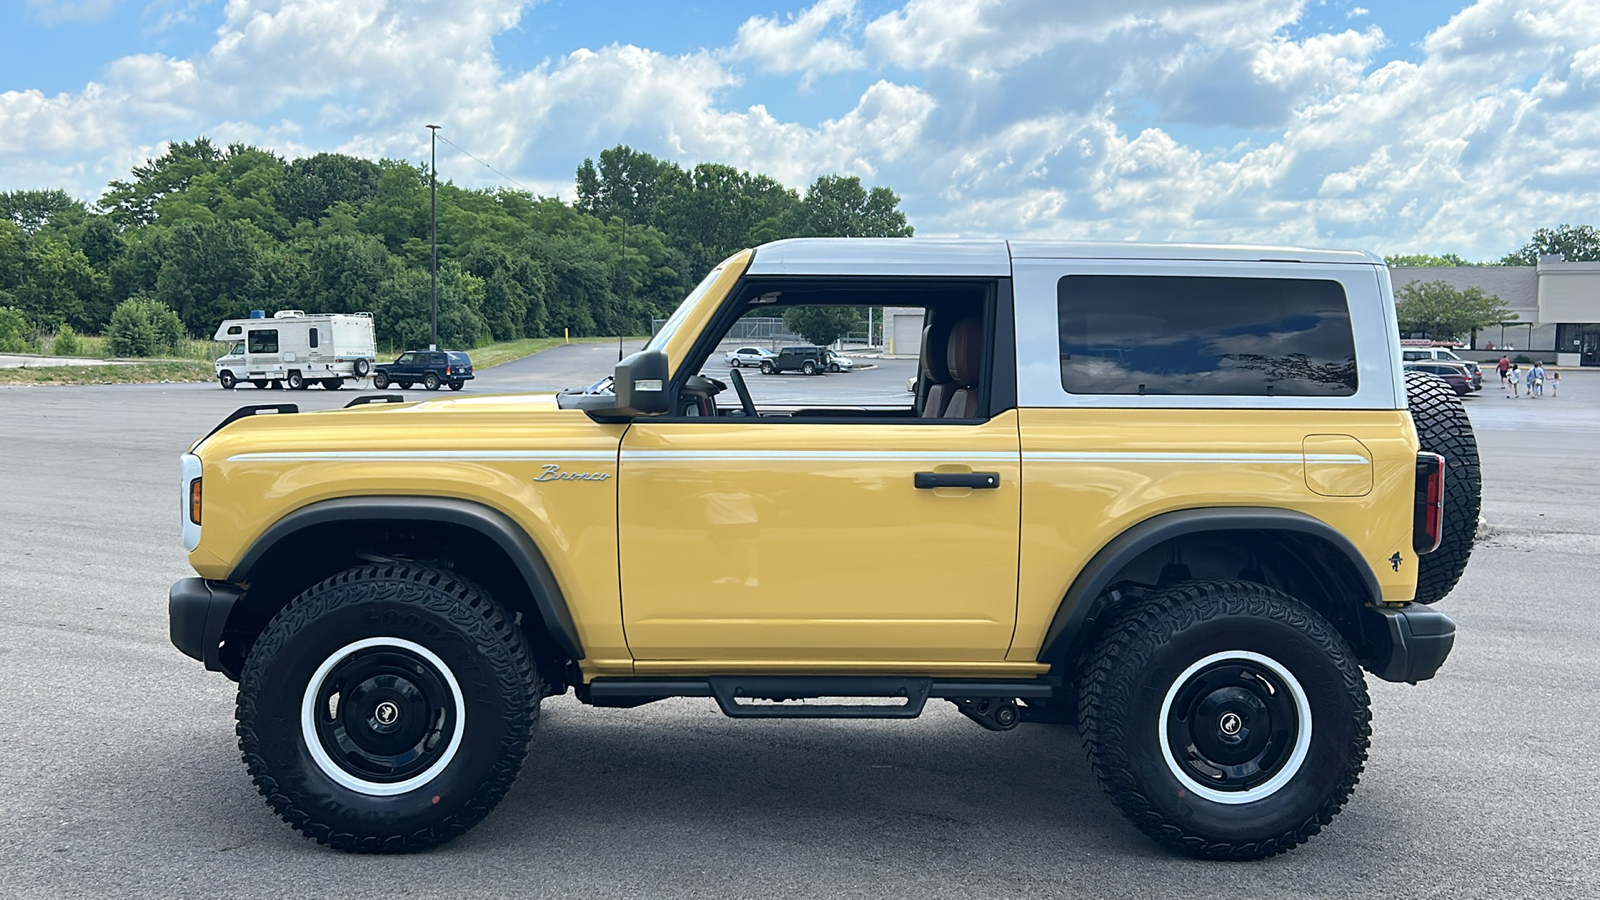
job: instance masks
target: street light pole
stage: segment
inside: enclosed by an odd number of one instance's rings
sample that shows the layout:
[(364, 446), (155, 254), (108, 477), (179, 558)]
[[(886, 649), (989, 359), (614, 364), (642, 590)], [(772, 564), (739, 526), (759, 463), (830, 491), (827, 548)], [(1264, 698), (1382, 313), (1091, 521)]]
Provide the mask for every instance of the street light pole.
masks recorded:
[(436, 194), (437, 184), (436, 161), (436, 145), (437, 131), (440, 126), (431, 124), (426, 126), (430, 131), (430, 183), (431, 281), (431, 335), (430, 350), (438, 350), (437, 246), (437, 205)]

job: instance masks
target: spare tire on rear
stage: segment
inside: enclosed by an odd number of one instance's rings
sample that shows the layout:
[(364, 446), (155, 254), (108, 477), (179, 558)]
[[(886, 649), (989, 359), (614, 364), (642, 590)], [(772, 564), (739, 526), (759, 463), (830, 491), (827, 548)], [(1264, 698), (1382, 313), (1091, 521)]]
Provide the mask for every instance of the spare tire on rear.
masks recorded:
[(1417, 372), (1406, 372), (1406, 383), (1409, 408), (1423, 451), (1441, 454), (1446, 464), (1443, 535), (1440, 545), (1434, 552), (1420, 557), (1416, 601), (1425, 604), (1436, 602), (1452, 590), (1464, 570), (1471, 552), (1481, 510), (1481, 475), (1479, 455), (1470, 421), (1459, 398), (1451, 388), (1435, 376)]

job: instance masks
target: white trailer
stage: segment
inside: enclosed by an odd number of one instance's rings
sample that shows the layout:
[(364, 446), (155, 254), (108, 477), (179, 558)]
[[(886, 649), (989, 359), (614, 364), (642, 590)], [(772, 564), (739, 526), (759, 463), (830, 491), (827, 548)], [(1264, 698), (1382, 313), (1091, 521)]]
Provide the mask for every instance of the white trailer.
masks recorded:
[(220, 325), (213, 339), (230, 344), (228, 351), (214, 363), (217, 376), (222, 388), (229, 389), (244, 381), (258, 388), (286, 386), (298, 390), (319, 382), (327, 390), (339, 389), (345, 380), (367, 378), (375, 361), (375, 337), (371, 313), (335, 314), (307, 314), (299, 310), (281, 310), (271, 318), (258, 317), (226, 320)]

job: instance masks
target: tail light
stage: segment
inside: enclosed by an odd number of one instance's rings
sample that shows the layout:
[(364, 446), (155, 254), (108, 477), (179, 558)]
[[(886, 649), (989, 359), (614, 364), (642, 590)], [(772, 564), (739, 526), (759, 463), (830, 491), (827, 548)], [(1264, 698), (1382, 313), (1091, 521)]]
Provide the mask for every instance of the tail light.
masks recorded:
[(1446, 469), (1444, 457), (1436, 453), (1422, 452), (1417, 455), (1413, 535), (1413, 550), (1420, 555), (1430, 553), (1438, 548), (1443, 538), (1444, 496)]

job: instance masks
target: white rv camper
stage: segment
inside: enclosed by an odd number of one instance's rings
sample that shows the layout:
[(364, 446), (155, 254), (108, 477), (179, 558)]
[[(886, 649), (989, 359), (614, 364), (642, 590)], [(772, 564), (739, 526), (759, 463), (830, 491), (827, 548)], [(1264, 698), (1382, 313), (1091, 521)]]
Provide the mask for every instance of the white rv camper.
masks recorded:
[(213, 339), (230, 344), (228, 351), (214, 363), (221, 387), (231, 390), (237, 383), (248, 382), (258, 388), (286, 386), (298, 390), (319, 382), (327, 391), (340, 388), (345, 380), (366, 378), (375, 360), (375, 337), (371, 313), (308, 315), (300, 310), (282, 310), (269, 319), (259, 316), (223, 321)]

